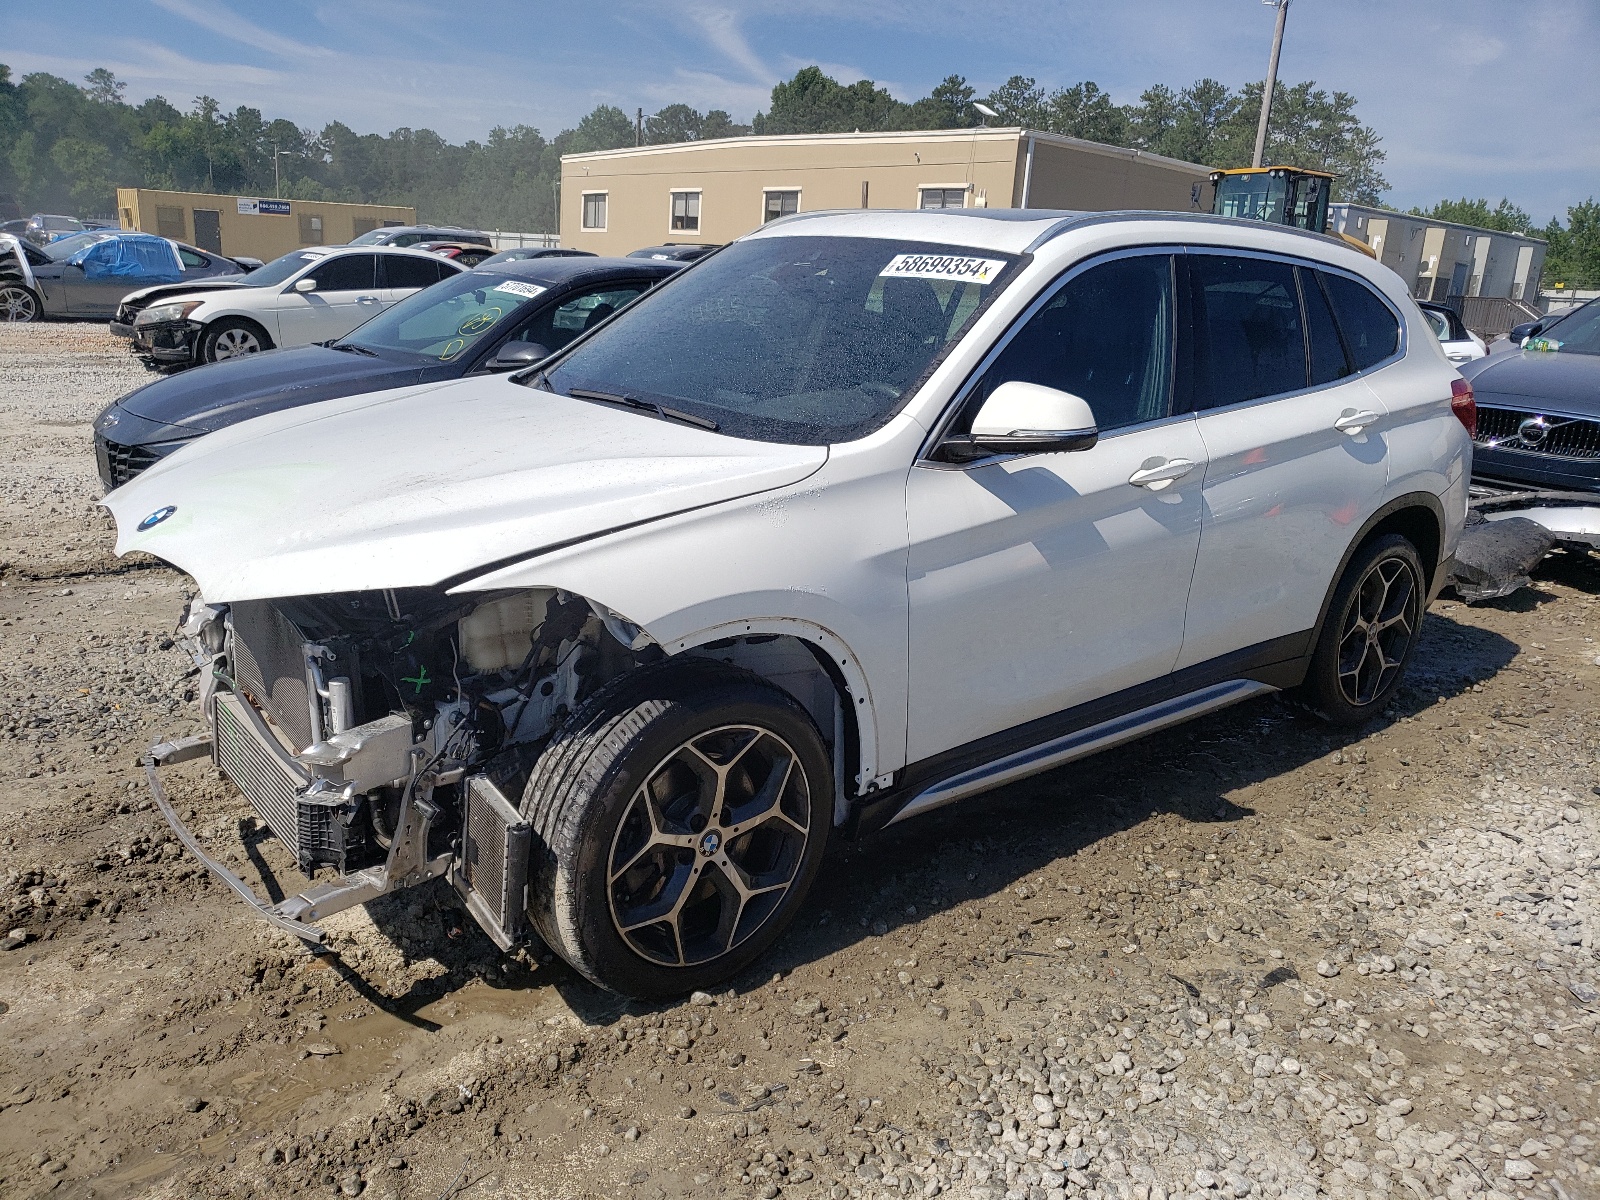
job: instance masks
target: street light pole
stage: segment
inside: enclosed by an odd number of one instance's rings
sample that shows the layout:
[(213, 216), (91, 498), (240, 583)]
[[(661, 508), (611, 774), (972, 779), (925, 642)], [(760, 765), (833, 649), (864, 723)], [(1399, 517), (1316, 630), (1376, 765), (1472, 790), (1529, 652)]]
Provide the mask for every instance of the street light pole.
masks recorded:
[(1263, 0), (1277, 8), (1276, 28), (1273, 40), (1268, 72), (1262, 97), (1261, 109), (1252, 162), (1252, 166), (1258, 168), (1262, 166), (1267, 133), (1277, 76), (1281, 47), (1289, 4), (1290, 0)]

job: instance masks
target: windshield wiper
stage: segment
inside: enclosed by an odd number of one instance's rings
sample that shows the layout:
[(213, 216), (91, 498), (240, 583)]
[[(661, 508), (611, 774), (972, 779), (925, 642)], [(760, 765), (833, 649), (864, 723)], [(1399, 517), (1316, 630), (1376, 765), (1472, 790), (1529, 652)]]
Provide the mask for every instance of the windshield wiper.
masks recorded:
[(345, 352), (354, 353), (370, 357), (380, 357), (376, 352), (366, 347), (351, 343), (339, 342), (328, 342), (323, 344), (332, 349)]
[(578, 388), (572, 388), (568, 394), (572, 397), (622, 405), (633, 409), (652, 412), (661, 417), (712, 431), (718, 431), (720, 427), (716, 421), (642, 399), (638, 397)]

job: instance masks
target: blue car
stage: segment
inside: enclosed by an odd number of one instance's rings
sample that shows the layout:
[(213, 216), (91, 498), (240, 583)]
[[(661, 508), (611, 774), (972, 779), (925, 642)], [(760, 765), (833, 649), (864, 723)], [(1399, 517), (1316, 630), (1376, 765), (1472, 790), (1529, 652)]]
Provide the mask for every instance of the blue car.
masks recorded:
[(511, 370), (533, 364), (599, 324), (653, 285), (683, 268), (682, 263), (590, 257), (548, 257), (505, 263), (456, 274), (401, 301), (340, 339), (324, 344), (274, 350), (225, 360), (157, 380), (121, 397), (96, 417), (94, 435), (99, 474), (107, 490), (117, 488), (161, 458), (204, 434), (260, 415), (343, 396), (455, 379), (472, 373)]

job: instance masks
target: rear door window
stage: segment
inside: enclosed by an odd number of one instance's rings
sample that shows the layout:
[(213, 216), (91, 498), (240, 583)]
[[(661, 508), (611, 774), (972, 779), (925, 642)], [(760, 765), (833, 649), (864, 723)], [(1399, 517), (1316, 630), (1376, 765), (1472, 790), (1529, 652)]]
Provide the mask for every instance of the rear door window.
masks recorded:
[[(382, 262), (386, 277), (385, 287), (397, 289), (425, 288), (438, 281), (445, 272), (441, 261), (432, 261), (418, 257), (395, 255), (383, 255)], [(449, 271), (452, 275), (457, 272)]]
[(309, 273), (309, 277), (317, 281), (317, 292), (354, 291), (375, 288), (376, 255), (356, 253), (336, 256), (326, 259)]
[(1194, 330), (1194, 404), (1197, 409), (1217, 408), (1300, 390), (1307, 386), (1306, 346), (1294, 266), (1275, 260), (1226, 255), (1192, 254), (1187, 257)]
[(1397, 318), (1390, 309), (1368, 286), (1351, 278), (1329, 272), (1320, 272), (1355, 370), (1364, 371), (1391, 357), (1398, 350), (1400, 332)]

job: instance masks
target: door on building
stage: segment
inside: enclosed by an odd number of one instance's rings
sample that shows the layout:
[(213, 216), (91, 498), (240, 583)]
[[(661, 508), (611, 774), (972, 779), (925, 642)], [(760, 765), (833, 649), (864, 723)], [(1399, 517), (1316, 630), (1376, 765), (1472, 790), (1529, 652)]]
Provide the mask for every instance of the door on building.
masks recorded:
[(220, 210), (195, 208), (193, 212), (193, 221), (195, 244), (198, 248), (218, 254), (223, 254), (220, 227)]
[(1458, 261), (1453, 267), (1447, 296), (1464, 296), (1466, 289), (1471, 265), (1470, 261)]

